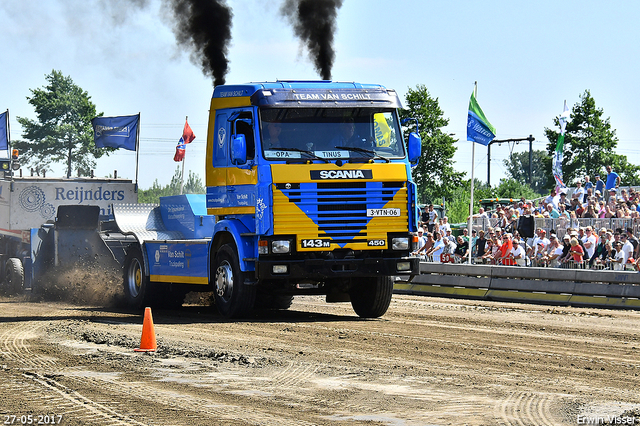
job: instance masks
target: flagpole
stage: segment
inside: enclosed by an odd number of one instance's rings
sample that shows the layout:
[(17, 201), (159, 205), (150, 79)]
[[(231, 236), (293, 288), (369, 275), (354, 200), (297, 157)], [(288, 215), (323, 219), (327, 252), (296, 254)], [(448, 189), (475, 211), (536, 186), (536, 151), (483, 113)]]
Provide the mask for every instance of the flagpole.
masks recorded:
[[(467, 224), (469, 243), (469, 254), (468, 263), (471, 264), (472, 262), (472, 244), (473, 238), (472, 234), (473, 214), (474, 192), (474, 177), (475, 155), (475, 148), (476, 142), (472, 140), (472, 162), (471, 177), (470, 194), (469, 217), (468, 224)], [(474, 84), (474, 96), (477, 100), (477, 80)]]
[(7, 135), (6, 133), (7, 141), (7, 154), (8, 158), (11, 158), (10, 153), (11, 153), (10, 146), (10, 124), (9, 113), (9, 109), (7, 109), (6, 112), (6, 127)]
[[(183, 193), (184, 179), (184, 173), (185, 161), (186, 155), (185, 155), (182, 160), (181, 182), (180, 189), (180, 195), (184, 194)], [(185, 120), (185, 124), (188, 120), (188, 116), (186, 116)], [(185, 151), (186, 149), (186, 144), (185, 146)]]
[(138, 118), (138, 122), (136, 134), (136, 157), (135, 178), (135, 184), (134, 188), (136, 193), (138, 192), (138, 184), (139, 162), (139, 144), (140, 122), (140, 113), (139, 111)]

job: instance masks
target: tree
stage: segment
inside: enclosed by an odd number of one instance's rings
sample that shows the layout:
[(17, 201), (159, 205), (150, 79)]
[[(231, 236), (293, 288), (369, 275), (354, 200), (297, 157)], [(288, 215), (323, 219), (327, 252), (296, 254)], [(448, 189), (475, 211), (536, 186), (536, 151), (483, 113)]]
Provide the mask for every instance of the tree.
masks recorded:
[[(518, 200), (522, 197), (529, 199), (535, 199), (540, 196), (526, 184), (517, 181), (513, 179), (501, 179), (499, 185), (493, 189), (484, 182), (474, 179), (474, 205), (473, 212), (476, 213), (481, 205), (479, 201), (485, 199), (504, 198), (511, 198)], [(471, 180), (464, 180), (463, 184), (453, 189), (453, 195), (450, 201), (446, 205), (446, 213), (451, 223), (459, 223), (466, 222), (469, 215), (470, 191), (470, 184)]]
[[(542, 150), (532, 150), (532, 180), (530, 186), (532, 190), (538, 193), (545, 193), (548, 186), (549, 176), (546, 171), (546, 167), (550, 160), (549, 154)], [(502, 161), (507, 169), (507, 175), (512, 179), (522, 184), (529, 182), (529, 151), (524, 151), (511, 154), (510, 158)]]
[[(443, 113), (439, 106), (438, 99), (432, 98), (425, 85), (417, 85), (415, 89), (409, 88), (406, 98), (407, 109), (400, 110), (400, 118), (416, 118), (419, 124), (420, 134), (422, 141), (422, 153), (418, 164), (413, 170), (413, 176), (418, 188), (418, 200), (422, 202), (429, 202), (443, 197), (448, 198), (452, 196), (454, 188), (460, 185), (465, 173), (455, 171), (452, 166), (452, 160), (456, 150), (454, 144), (456, 140), (441, 130), (448, 125), (449, 120), (443, 117)], [(408, 126), (410, 131), (416, 131), (415, 124), (412, 120)]]
[[(169, 185), (161, 186), (156, 178), (151, 188), (144, 190), (139, 190), (138, 199), (140, 203), (149, 203), (158, 204), (161, 197), (165, 196), (180, 195), (181, 173), (180, 167), (178, 166), (174, 175)], [(183, 187), (183, 194), (204, 194), (205, 190), (201, 178), (196, 174), (191, 171), (189, 171), (188, 177)]]
[[(570, 118), (566, 126), (562, 169), (564, 181), (569, 185), (577, 178), (581, 178), (585, 175), (593, 176), (604, 172), (605, 165), (612, 165), (620, 176), (623, 182), (628, 185), (637, 185), (640, 181), (638, 174), (640, 167), (630, 164), (625, 156), (614, 153), (618, 142), (615, 130), (611, 128), (609, 118), (603, 119), (604, 110), (596, 108), (596, 104), (588, 89), (584, 93), (580, 97), (580, 102), (576, 103), (571, 111)], [(552, 157), (560, 133), (545, 127), (545, 134), (549, 141), (547, 148), (548, 153)], [(550, 160), (546, 168), (548, 176), (552, 176)], [(559, 121), (557, 116), (554, 120), (554, 124), (559, 127)], [(555, 182), (551, 180), (547, 186), (552, 186)]]
[(35, 110), (38, 120), (33, 120), (23, 117), (16, 117), (23, 129), (23, 136), (26, 140), (16, 141), (14, 146), (19, 149), (27, 164), (35, 168), (38, 172), (50, 170), (50, 164), (64, 161), (67, 165), (67, 177), (71, 176), (72, 170), (77, 170), (79, 175), (88, 175), (95, 166), (95, 159), (111, 152), (116, 148), (95, 148), (91, 121), (96, 115), (96, 108), (87, 92), (75, 85), (70, 77), (63, 76), (61, 71), (54, 70), (45, 77), (49, 84), (41, 89), (31, 89), (32, 97), (26, 97)]
[[(446, 204), (446, 214), (448, 217), (450, 223), (459, 223), (466, 222), (469, 215), (470, 193), (470, 187), (471, 179), (466, 180), (460, 185), (452, 189), (452, 196)], [(474, 213), (477, 212), (480, 205), (479, 201), (482, 199), (491, 198), (493, 197), (493, 192), (486, 182), (482, 182), (478, 179), (474, 179)]]

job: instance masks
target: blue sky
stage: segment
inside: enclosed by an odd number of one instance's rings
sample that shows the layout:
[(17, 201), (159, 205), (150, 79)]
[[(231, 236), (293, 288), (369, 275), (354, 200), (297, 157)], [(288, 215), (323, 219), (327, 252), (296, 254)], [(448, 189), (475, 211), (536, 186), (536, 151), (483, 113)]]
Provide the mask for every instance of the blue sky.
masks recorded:
[[(423, 83), (438, 100), (450, 125), (444, 130), (458, 138), (455, 169), (471, 174), (471, 142), (466, 141), (466, 111), (475, 80), (478, 84), (478, 101), (497, 132), (497, 139), (535, 137), (534, 149), (545, 149), (544, 127), (553, 127), (553, 118), (561, 113), (564, 99), (571, 108), (588, 88), (619, 137), (617, 153), (627, 155), (632, 164), (640, 164), (640, 137), (636, 136), (638, 90), (635, 85), (640, 64), (638, 21), (640, 17), (640, 2), (556, 1), (521, 2), (505, 1), (449, 1), (402, 0), (395, 2), (371, 0), (345, 0), (338, 14), (335, 46), (336, 56), (332, 74), (334, 80), (382, 84), (398, 91), (403, 101), (408, 88)], [(159, 0), (149, 0), (145, 8), (130, 7), (128, 0), (1, 0), (0, 5), (0, 40), (2, 48), (0, 111), (10, 110), (12, 139), (22, 138), (16, 116), (36, 118), (26, 99), (30, 89), (43, 87), (51, 69), (60, 70), (90, 94), (98, 110), (108, 116), (141, 114), (140, 186), (147, 189), (156, 178), (162, 184), (168, 183), (177, 165), (172, 159), (186, 115), (197, 138), (187, 149), (185, 168), (204, 176), (204, 149), (212, 82), (176, 43), (171, 22)], [(279, 15), (279, 0), (227, 0), (234, 14), (227, 83), (284, 79), (318, 79), (311, 62), (287, 22)], [(96, 175), (105, 176), (117, 169), (119, 177), (135, 177), (135, 153), (122, 151), (99, 160)], [(513, 152), (528, 150), (528, 144), (492, 146), (491, 183), (495, 185), (504, 175), (503, 159)], [(487, 148), (476, 145), (475, 176), (487, 180)], [(64, 167), (55, 167), (55, 175), (62, 175)]]

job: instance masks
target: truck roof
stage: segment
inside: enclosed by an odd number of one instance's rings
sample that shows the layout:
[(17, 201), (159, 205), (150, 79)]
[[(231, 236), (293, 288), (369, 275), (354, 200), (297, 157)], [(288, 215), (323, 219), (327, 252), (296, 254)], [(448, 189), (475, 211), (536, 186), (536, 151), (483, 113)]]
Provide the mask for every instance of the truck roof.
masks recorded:
[(340, 107), (364, 107), (379, 106), (393, 108), (401, 108), (401, 104), (395, 91), (378, 84), (364, 84), (353, 82), (337, 82), (325, 80), (305, 81), (279, 80), (275, 82), (258, 82), (234, 85), (224, 85), (216, 86), (213, 93), (213, 105), (219, 99), (220, 101), (231, 98), (246, 98), (246, 105), (281, 107), (325, 107), (329, 106)]

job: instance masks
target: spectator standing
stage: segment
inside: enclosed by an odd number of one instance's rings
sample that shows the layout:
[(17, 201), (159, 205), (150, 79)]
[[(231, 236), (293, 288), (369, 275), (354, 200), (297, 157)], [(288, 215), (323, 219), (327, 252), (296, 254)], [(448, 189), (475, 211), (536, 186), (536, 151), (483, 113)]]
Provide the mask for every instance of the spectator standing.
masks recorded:
[(476, 241), (473, 254), (474, 257), (483, 257), (485, 253), (485, 250), (487, 243), (484, 230), (480, 230), (478, 234), (479, 234), (479, 236)]
[(549, 250), (545, 256), (543, 256), (542, 261), (546, 264), (551, 267), (556, 267), (560, 264), (558, 260), (563, 253), (563, 246), (559, 242), (556, 235), (550, 236), (550, 241)]
[(570, 235), (566, 233), (563, 237), (562, 243), (563, 249), (561, 256), (557, 259), (559, 263), (565, 263), (571, 259), (571, 255), (570, 250), (571, 246), (570, 241)]
[(632, 244), (634, 248), (633, 257), (636, 259), (640, 258), (640, 241), (633, 233), (633, 229), (631, 228), (627, 228), (626, 230), (627, 236), (628, 241)]
[(433, 234), (431, 233), (427, 233), (426, 242), (423, 246), (419, 246), (418, 250), (417, 250), (411, 254), (415, 254), (424, 256), (433, 246), (435, 241), (433, 238)]
[(555, 189), (551, 189), (549, 196), (548, 196), (544, 199), (544, 203), (543, 205), (546, 209), (546, 205), (550, 203), (555, 207), (556, 207), (558, 200), (559, 202), (559, 197)]
[(574, 183), (576, 184), (576, 188), (573, 193), (573, 197), (577, 198), (581, 204), (582, 203), (583, 203), (585, 193), (585, 189), (582, 187), (582, 183), (579, 179)]
[(614, 252), (612, 252), (612, 256), (609, 258), (609, 262), (613, 265), (611, 269), (618, 271), (624, 270), (624, 252), (622, 249), (622, 244), (619, 240), (613, 244)]
[(502, 245), (500, 247), (496, 257), (497, 263), (504, 265), (514, 265), (515, 263), (511, 255), (511, 252), (513, 247), (512, 234), (507, 232), (504, 236)]
[(564, 206), (565, 210), (569, 208), (571, 204), (567, 198), (566, 195), (566, 191), (565, 193), (564, 191), (560, 193), (560, 198), (558, 203), (558, 207), (563, 206)]
[(452, 231), (451, 229), (447, 229), (446, 231), (445, 238), (454, 243), (455, 243), (456, 239), (456, 238), (453, 234), (452, 236)]
[(474, 229), (472, 229), (472, 236), (470, 239), (470, 248), (471, 256), (473, 257), (476, 250), (476, 246), (477, 242), (478, 239), (476, 230)]
[[(428, 212), (429, 206), (425, 206), (420, 215), (420, 222), (419, 226), (424, 228), (424, 227), (428, 225), (429, 221), (429, 217)], [(432, 232), (430, 229), (429, 232)]]
[(623, 264), (625, 264), (629, 262), (630, 260), (633, 261), (633, 257), (634, 251), (633, 245), (628, 240), (627, 235), (626, 233), (622, 233), (621, 235), (620, 233), (620, 241), (622, 244), (622, 250), (624, 254)]
[(526, 266), (526, 254), (524, 249), (520, 243), (520, 241), (517, 237), (513, 239), (513, 244), (511, 252), (511, 256), (517, 266)]
[(570, 241), (571, 247), (570, 252), (572, 256), (574, 262), (577, 264), (581, 263), (583, 261), (584, 251), (582, 247), (581, 247), (577, 238), (573, 237)]
[(429, 207), (428, 218), (428, 223), (427, 227), (429, 232), (433, 232), (435, 229), (436, 225), (438, 221), (438, 215), (437, 210), (436, 212), (432, 203)]
[(604, 192), (605, 186), (604, 181), (601, 180), (600, 175), (596, 174), (595, 177), (595, 190), (600, 192), (601, 195), (605, 193)]
[[(606, 166), (607, 175), (605, 187), (606, 191), (610, 191), (615, 188), (619, 186), (621, 182), (621, 178), (617, 173), (613, 172), (611, 164)], [(608, 202), (609, 194), (605, 193), (605, 197)]]
[[(607, 259), (604, 255), (606, 252), (606, 245), (608, 241), (606, 237), (606, 229), (601, 228), (599, 232), (598, 242), (595, 248), (592, 256), (590, 256), (589, 263), (590, 268), (595, 266), (593, 265), (599, 265), (603, 263), (602, 261)], [(600, 259), (600, 262), (597, 260)]]
[(440, 225), (440, 233), (441, 231), (442, 235), (446, 235), (447, 230), (451, 232), (451, 228), (449, 223), (448, 222), (448, 217), (446, 216), (444, 216)]
[(584, 180), (585, 180), (584, 187), (585, 191), (588, 191), (588, 189), (593, 189), (593, 185), (594, 186), (592, 182), (590, 182), (590, 177), (587, 175), (585, 175)]
[(433, 261), (439, 263), (442, 252), (444, 248), (444, 242), (442, 236), (437, 230), (434, 234), (435, 241), (432, 247), (426, 252), (425, 256), (432, 256)]
[(585, 234), (582, 238), (583, 244), (587, 252), (587, 255), (589, 259), (594, 255), (597, 242), (597, 237), (593, 234), (593, 230), (591, 226), (587, 226)]
[[(442, 255), (447, 254), (451, 255), (452, 258), (454, 254), (457, 247), (456, 243), (449, 239), (448, 238), (444, 238), (444, 247), (442, 253)], [(441, 259), (442, 261), (442, 257), (441, 255)]]
[(457, 236), (457, 246), (454, 251), (454, 255), (456, 259), (459, 263), (464, 261), (464, 259), (468, 259), (469, 253), (469, 242), (464, 240), (463, 236)]
[(418, 227), (418, 247), (421, 248), (425, 245), (427, 241), (427, 237), (424, 234), (424, 230), (421, 226), (419, 229)]

